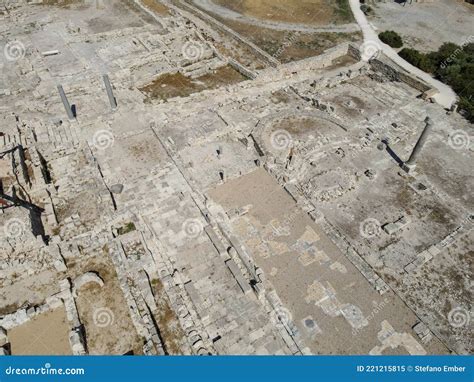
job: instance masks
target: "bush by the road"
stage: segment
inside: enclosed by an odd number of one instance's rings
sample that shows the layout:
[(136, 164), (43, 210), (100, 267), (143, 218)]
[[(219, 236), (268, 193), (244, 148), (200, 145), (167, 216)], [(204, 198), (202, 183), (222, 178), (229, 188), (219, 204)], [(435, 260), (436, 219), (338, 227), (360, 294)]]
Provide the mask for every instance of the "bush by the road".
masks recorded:
[(398, 53), (401, 57), (413, 65), (428, 73), (433, 73), (435, 68), (432, 64), (431, 60), (429, 59), (427, 55), (422, 53), (417, 50), (408, 48), (404, 48)]
[(451, 86), (460, 98), (459, 105), (459, 110), (470, 122), (474, 122), (474, 43), (468, 43), (462, 46), (459, 46), (453, 43), (445, 43), (437, 51), (425, 54), (413, 49), (404, 48), (399, 53), (400, 56), (413, 65), (427, 72), (431, 73), (439, 80)]
[(401, 36), (397, 33), (394, 31), (384, 31), (379, 34), (379, 37), (381, 41), (385, 43), (394, 48), (400, 48), (403, 46), (403, 42)]

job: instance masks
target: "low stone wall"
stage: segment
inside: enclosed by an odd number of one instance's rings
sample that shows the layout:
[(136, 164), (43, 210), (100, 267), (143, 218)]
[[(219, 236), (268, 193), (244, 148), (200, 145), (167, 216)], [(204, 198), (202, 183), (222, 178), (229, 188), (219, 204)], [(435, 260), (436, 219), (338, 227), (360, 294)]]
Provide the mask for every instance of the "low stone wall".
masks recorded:
[[(282, 78), (292, 78), (296, 74), (303, 72), (314, 71), (329, 67), (334, 64), (334, 60), (349, 55), (349, 43), (343, 43), (327, 50), (320, 55), (280, 65), (278, 69), (278, 75), (274, 68), (268, 68), (258, 71), (258, 78), (264, 81), (269, 81), (277, 77)], [(324, 76), (316, 73), (315, 76), (322, 77)], [(342, 72), (345, 68), (341, 68)], [(353, 65), (359, 64), (357, 63)]]
[(361, 60), (361, 56), (360, 49), (356, 46), (352, 44), (349, 44), (347, 54), (355, 59), (359, 61)]
[(229, 59), (228, 62), (229, 65), (238, 72), (245, 77), (252, 80), (256, 78), (257, 76), (257, 74), (250, 70), (246, 68), (242, 65), (236, 61), (232, 59)]
[(310, 57), (305, 59), (284, 64), (285, 69), (287, 68), (290, 72), (293, 68), (297, 71), (306, 66), (316, 69), (324, 68), (332, 65), (334, 60), (343, 56), (349, 54), (349, 49), (350, 45), (347, 43), (343, 43), (336, 46), (325, 51), (321, 55)]
[(411, 87), (423, 93), (433, 90), (431, 89), (433, 88), (420, 79), (413, 76), (409, 74), (402, 68), (396, 64), (384, 55), (382, 55), (369, 61), (372, 69), (383, 74), (390, 79), (394, 81), (398, 81), (403, 82), (407, 84)]
[(241, 43), (245, 45), (249, 48), (258, 56), (271, 66), (275, 67), (279, 65), (280, 63), (276, 58), (270, 55), (261, 49), (253, 43), (222, 23), (217, 20), (208, 14), (202, 11), (198, 8), (189, 3), (185, 2), (181, 0), (178, 0), (179, 7), (192, 13), (199, 16), (202, 19), (211, 24), (215, 28), (221, 32), (225, 33), (230, 35)]
[(64, 279), (60, 283), (61, 292), (55, 294), (47, 298), (44, 304), (39, 306), (32, 306), (28, 308), (23, 308), (5, 316), (0, 319), (0, 350), (0, 355), (4, 354), (9, 354), (7, 333), (10, 330), (24, 324), (43, 313), (50, 312), (60, 307), (64, 307), (67, 320), (70, 326), (69, 339), (71, 350), (74, 355), (83, 355), (87, 353), (82, 325), (80, 321), (74, 298), (71, 292), (71, 286), (68, 279)]

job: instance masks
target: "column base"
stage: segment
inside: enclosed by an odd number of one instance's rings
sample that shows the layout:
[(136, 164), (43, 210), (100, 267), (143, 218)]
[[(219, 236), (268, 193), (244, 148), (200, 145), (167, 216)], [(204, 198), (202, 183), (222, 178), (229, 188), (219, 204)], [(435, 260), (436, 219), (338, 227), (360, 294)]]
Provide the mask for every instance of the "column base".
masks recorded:
[(410, 173), (414, 172), (416, 165), (414, 164), (403, 163), (402, 165), (401, 163), (401, 167), (405, 172)]

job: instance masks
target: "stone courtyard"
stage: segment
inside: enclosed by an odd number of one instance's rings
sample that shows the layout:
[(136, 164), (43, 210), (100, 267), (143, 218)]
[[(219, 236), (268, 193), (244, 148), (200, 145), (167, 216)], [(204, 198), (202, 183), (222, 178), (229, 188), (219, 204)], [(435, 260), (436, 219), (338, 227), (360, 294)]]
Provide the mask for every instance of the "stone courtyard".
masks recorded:
[[(180, 1), (49, 1), (3, 0), (0, 15), (0, 167), (0, 344), (3, 354), (143, 354), (147, 355), (210, 354), (472, 354), (473, 198), (473, 127), (461, 115), (434, 102), (434, 88), (408, 73), (383, 55), (364, 61), (354, 39), (337, 43), (318, 55), (284, 63), (219, 22), (213, 16)], [(432, 129), (414, 164), (405, 165), (427, 125)], [(55, 324), (57, 336), (48, 335)]]

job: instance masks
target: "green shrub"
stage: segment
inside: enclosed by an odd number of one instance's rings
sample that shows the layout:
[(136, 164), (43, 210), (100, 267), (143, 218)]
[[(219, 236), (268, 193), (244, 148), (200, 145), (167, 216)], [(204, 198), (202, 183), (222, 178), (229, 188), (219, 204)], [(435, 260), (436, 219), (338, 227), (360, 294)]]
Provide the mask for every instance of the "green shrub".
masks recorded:
[(132, 222), (130, 222), (123, 226), (118, 228), (117, 233), (118, 231), (118, 235), (124, 235), (128, 233), (136, 230), (135, 224)]
[(437, 51), (424, 54), (414, 49), (403, 48), (399, 53), (400, 56), (413, 65), (425, 71), (433, 74), (436, 78), (452, 87), (459, 97), (459, 110), (461, 114), (467, 118), (470, 122), (474, 122), (474, 42), (461, 46), (451, 43), (445, 43)]
[(435, 67), (432, 62), (428, 56), (422, 53), (417, 50), (408, 48), (403, 48), (399, 53), (400, 57), (401, 57), (411, 64), (419, 68), (424, 71), (430, 73), (434, 73)]
[(372, 8), (369, 6), (365, 4), (362, 4), (360, 8), (362, 12), (366, 15), (368, 15), (372, 12)]
[(403, 46), (403, 42), (401, 36), (397, 33), (394, 31), (384, 31), (379, 34), (379, 37), (381, 41), (385, 43), (394, 48), (400, 48)]

